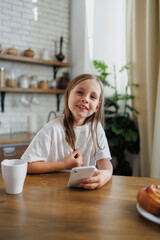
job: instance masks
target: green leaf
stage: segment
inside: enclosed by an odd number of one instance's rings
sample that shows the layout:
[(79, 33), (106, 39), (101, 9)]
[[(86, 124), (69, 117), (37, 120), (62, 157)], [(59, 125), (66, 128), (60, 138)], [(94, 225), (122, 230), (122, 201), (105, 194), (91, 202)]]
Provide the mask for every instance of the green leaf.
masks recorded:
[(139, 84), (135, 83), (131, 83), (129, 86), (139, 87)]
[(130, 100), (131, 98), (131, 100), (135, 98), (133, 95), (125, 94), (114, 94), (113, 97), (113, 99), (118, 100)]
[(120, 72), (125, 71), (123, 70), (128, 70), (129, 69), (131, 64), (133, 63), (131, 62), (129, 62), (129, 63), (123, 66), (122, 67), (119, 71)]
[(100, 72), (106, 72), (106, 70), (108, 67), (105, 63), (104, 61), (93, 60), (93, 63), (96, 69)]
[(118, 128), (120, 129), (116, 128), (114, 127), (116, 126), (112, 126), (112, 131), (117, 135), (119, 135), (125, 132), (126, 131), (122, 128)]
[(131, 129), (128, 129), (126, 132), (125, 136), (125, 140), (128, 142), (136, 142), (138, 137), (138, 133)]

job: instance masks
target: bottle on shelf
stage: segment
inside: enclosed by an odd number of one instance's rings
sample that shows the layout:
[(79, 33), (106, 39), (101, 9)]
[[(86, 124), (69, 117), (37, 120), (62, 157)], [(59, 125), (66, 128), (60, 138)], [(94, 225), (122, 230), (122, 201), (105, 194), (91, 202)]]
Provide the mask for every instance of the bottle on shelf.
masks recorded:
[(37, 76), (33, 75), (30, 77), (30, 81), (29, 86), (31, 88), (35, 88), (33, 89), (38, 88), (38, 81)]
[(5, 70), (2, 66), (0, 69), (0, 87), (5, 87)]
[(2, 50), (2, 45), (0, 43), (0, 53), (1, 55), (3, 48)]

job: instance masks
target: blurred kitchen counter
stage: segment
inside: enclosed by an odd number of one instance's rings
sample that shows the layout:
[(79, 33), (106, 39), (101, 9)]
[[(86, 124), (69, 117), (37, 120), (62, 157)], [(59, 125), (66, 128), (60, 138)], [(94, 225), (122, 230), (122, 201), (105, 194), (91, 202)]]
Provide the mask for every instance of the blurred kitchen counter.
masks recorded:
[(20, 133), (4, 134), (0, 134), (0, 144), (7, 144), (18, 143), (31, 142), (31, 141), (35, 135), (36, 134), (25, 132), (20, 132)]

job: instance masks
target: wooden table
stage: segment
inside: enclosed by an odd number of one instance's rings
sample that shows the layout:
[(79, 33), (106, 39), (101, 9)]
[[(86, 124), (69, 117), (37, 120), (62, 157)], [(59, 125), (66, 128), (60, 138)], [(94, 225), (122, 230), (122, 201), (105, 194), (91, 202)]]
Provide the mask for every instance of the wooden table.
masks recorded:
[(6, 194), (4, 183), (0, 173), (0, 240), (34, 240), (41, 239), (46, 240), (50, 239), (55, 240), (61, 239), (76, 240), (83, 239), (100, 240), (104, 239), (112, 240), (114, 239), (119, 240), (123, 239), (148, 240), (160, 239), (160, 225), (152, 222), (146, 219), (139, 214), (136, 208), (136, 194), (140, 188), (152, 184), (160, 184), (160, 179), (142, 178), (132, 177), (114, 176), (110, 182), (101, 188), (96, 190), (70, 189), (67, 186), (69, 173), (53, 173), (49, 174), (28, 175), (25, 181), (23, 193), (16, 195), (12, 195)]

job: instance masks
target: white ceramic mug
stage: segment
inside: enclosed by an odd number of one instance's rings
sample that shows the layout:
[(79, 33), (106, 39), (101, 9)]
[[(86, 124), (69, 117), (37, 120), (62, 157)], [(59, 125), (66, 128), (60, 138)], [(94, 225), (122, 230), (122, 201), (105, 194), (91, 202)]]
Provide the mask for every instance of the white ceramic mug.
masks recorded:
[(19, 100), (20, 103), (24, 105), (29, 105), (30, 102), (29, 99), (24, 96), (22, 96)]
[(1, 168), (2, 174), (5, 184), (6, 188), (6, 192), (10, 194), (17, 194), (22, 192), (25, 179), (27, 172), (27, 162), (23, 160), (19, 159), (9, 159), (11, 160), (6, 159), (1, 162)]
[(36, 105), (40, 104), (39, 103), (38, 99), (34, 96), (33, 98), (32, 96), (31, 103), (37, 104)]

